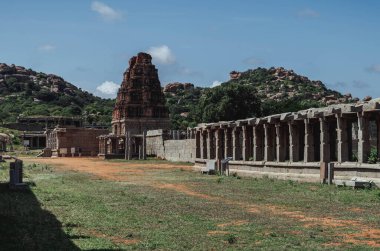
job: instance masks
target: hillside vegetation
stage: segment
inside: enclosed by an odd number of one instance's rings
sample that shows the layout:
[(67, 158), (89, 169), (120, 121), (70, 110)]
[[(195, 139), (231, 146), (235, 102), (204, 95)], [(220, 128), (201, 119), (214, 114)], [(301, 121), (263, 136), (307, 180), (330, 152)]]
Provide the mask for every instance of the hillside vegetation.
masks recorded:
[[(303, 76), (298, 75), (291, 70), (272, 68), (259, 68), (241, 72), (231, 71), (230, 80), (214, 88), (197, 87), (190, 83), (172, 83), (165, 86), (164, 91), (170, 114), (173, 129), (185, 129), (189, 127), (193, 127), (202, 122), (215, 122), (221, 120), (235, 120), (258, 116), (265, 116), (276, 113), (296, 111), (313, 107), (317, 107), (340, 103), (355, 102), (359, 99), (352, 98), (351, 94), (343, 95), (336, 91), (328, 89), (321, 81), (313, 81)], [(20, 66), (0, 64), (0, 123), (14, 122), (18, 116), (82, 116), (87, 124), (110, 124), (113, 108), (115, 103), (115, 99), (102, 99), (77, 87), (58, 76), (35, 71)]]
[(101, 124), (108, 123), (111, 119), (110, 115), (112, 112), (114, 101), (109, 99), (103, 99), (95, 96), (69, 83), (59, 76), (34, 71), (20, 66), (0, 64), (0, 118), (1, 122), (14, 122), (18, 116), (32, 116), (36, 115), (49, 116), (83, 116), (88, 123), (96, 123)]

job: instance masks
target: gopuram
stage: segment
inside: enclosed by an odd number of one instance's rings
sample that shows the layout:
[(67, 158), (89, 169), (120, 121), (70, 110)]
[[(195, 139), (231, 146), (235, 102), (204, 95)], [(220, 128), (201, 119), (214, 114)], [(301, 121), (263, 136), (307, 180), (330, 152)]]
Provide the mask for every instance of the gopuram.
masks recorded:
[(99, 136), (99, 156), (106, 158), (121, 158), (125, 157), (128, 159), (135, 158), (144, 159), (146, 156), (146, 130), (169, 129), (170, 125), (168, 109), (165, 105), (165, 99), (158, 76), (158, 71), (152, 63), (152, 58), (149, 54), (140, 52), (129, 60), (129, 68), (125, 71), (122, 83), (118, 91), (116, 102), (113, 112), (111, 126), (112, 124), (112, 134), (104, 135)]

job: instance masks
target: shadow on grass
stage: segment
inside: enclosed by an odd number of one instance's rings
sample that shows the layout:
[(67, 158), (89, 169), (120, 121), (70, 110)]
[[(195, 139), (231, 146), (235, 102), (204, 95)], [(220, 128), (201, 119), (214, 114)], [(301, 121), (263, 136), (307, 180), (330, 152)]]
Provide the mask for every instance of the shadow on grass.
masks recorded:
[(43, 209), (32, 191), (28, 189), (21, 191), (12, 191), (8, 189), (8, 184), (0, 183), (0, 250), (80, 250), (70, 239), (68, 235), (62, 230), (62, 225), (53, 214)]

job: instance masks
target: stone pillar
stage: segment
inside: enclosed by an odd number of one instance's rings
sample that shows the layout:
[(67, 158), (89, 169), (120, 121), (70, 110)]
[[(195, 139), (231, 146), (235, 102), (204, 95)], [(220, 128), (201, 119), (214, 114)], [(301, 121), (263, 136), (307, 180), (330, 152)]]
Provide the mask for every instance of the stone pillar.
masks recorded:
[(212, 153), (213, 149), (212, 144), (213, 143), (212, 140), (213, 140), (212, 131), (211, 129), (207, 129), (207, 159), (211, 159), (212, 157)]
[(259, 128), (258, 126), (254, 126), (253, 129), (253, 155), (254, 161), (258, 161), (262, 160), (263, 153), (262, 138), (263, 137), (262, 133), (259, 132)]
[(377, 148), (378, 158), (380, 158), (380, 116), (378, 113), (376, 122), (377, 130)]
[(146, 160), (146, 132), (147, 134), (146, 130), (143, 131), (143, 135), (142, 150), (142, 159)]
[(242, 149), (242, 157), (244, 161), (248, 161), (250, 157), (250, 152), (249, 147), (250, 149), (249, 138), (249, 134), (247, 126), (243, 126), (242, 129), (243, 135), (243, 139), (242, 144), (243, 142)]
[(200, 132), (200, 157), (201, 159), (205, 159), (204, 148), (204, 134), (202, 130)]
[(358, 113), (358, 162), (360, 163), (364, 163), (368, 161), (368, 157), (370, 152), (369, 132), (369, 121), (367, 117), (363, 116), (363, 114), (362, 113)]
[(222, 159), (222, 153), (224, 149), (222, 147), (222, 136), (223, 138), (222, 131), (220, 129), (216, 129), (215, 132), (215, 143), (216, 141), (215, 148), (215, 158), (218, 160)]
[(107, 148), (106, 141), (103, 137), (101, 140), (102, 150), (103, 152), (101, 153), (106, 154), (107, 152)]
[(313, 138), (312, 127), (308, 119), (304, 119), (305, 127), (305, 137), (304, 156), (304, 161), (306, 162), (310, 162), (314, 161), (314, 145)]
[(226, 156), (226, 158), (229, 157), (232, 157), (227, 155), (229, 155), (228, 147), (229, 148), (231, 144), (229, 134), (228, 136), (229, 131), (228, 133), (228, 128), (226, 128), (223, 130), (224, 134), (224, 156)]
[(232, 131), (233, 155), (233, 160), (240, 160), (240, 146), (239, 133), (239, 129), (238, 127), (234, 127)]
[(329, 130), (329, 126), (328, 121), (324, 118), (319, 118), (320, 126), (320, 161), (323, 162), (330, 162), (330, 147)]
[(196, 136), (196, 158), (201, 158), (201, 153), (202, 149), (201, 142), (201, 131), (199, 130), (197, 130), (195, 134)]
[(192, 139), (194, 138), (194, 132), (192, 128), (190, 131), (189, 129), (189, 137), (187, 138)]
[[(98, 143), (99, 154), (102, 154), (102, 140), (100, 137)], [(47, 146), (48, 148), (48, 143)]]
[(207, 131), (203, 130), (202, 131), (201, 135), (202, 143), (202, 147), (201, 158), (203, 159), (207, 159)]
[(264, 124), (264, 131), (265, 139), (264, 144), (265, 142), (264, 151), (264, 161), (273, 161), (273, 148), (271, 131), (270, 124)]
[(128, 131), (127, 140), (127, 146), (128, 152), (127, 150), (128, 155), (127, 157), (129, 161), (130, 160), (132, 159), (132, 143), (131, 136), (131, 132)]
[(128, 153), (129, 155), (128, 150), (129, 150), (128, 147), (128, 133), (129, 132), (125, 131), (125, 136), (124, 145), (125, 143), (124, 148), (124, 159), (127, 160), (128, 160)]
[(286, 148), (285, 147), (283, 137), (284, 139), (284, 137), (280, 122), (275, 125), (276, 131), (276, 152), (277, 162), (284, 162), (285, 160), (285, 152)]
[(125, 152), (125, 158), (126, 160), (130, 160), (131, 158), (131, 146), (130, 133), (129, 131), (125, 131), (125, 150), (124, 148)]
[(337, 121), (337, 141), (338, 139), (337, 148), (337, 159), (339, 163), (344, 162), (349, 160), (348, 151), (347, 131), (347, 120), (343, 118), (339, 115), (338, 114), (336, 115)]
[(289, 158), (290, 162), (295, 162), (299, 161), (299, 139), (298, 141), (299, 135), (298, 126), (294, 123), (296, 122), (290, 122), (288, 123), (289, 131)]

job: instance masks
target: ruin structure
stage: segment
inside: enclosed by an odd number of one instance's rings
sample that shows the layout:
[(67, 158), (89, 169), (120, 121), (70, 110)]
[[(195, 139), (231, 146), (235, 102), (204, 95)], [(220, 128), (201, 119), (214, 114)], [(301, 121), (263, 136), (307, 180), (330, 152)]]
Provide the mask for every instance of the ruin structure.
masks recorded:
[(165, 105), (165, 98), (161, 88), (157, 70), (152, 63), (152, 57), (146, 53), (138, 53), (138, 55), (133, 57), (129, 61), (129, 68), (125, 71), (121, 85), (118, 91), (116, 102), (112, 117), (112, 133), (107, 135), (103, 135), (99, 137), (99, 155), (108, 158), (117, 158), (125, 156), (128, 158), (136, 157), (145, 158), (146, 154), (146, 130), (169, 129), (170, 125), (168, 109)]
[(7, 145), (11, 145), (11, 148), (13, 148), (12, 141), (11, 137), (7, 134), (3, 133), (0, 133), (0, 152), (6, 152), (7, 150)]
[(198, 167), (205, 166), (208, 160), (220, 160), (230, 156), (234, 159), (229, 164), (232, 169), (243, 174), (260, 175), (266, 175), (278, 178), (315, 181), (325, 178), (320, 168), (327, 163), (333, 162), (335, 166), (335, 175), (345, 177), (367, 177), (380, 180), (380, 164), (375, 164), (380, 156), (380, 98), (365, 103), (333, 105), (327, 107), (304, 110), (298, 112), (277, 114), (261, 118), (250, 118), (236, 121), (202, 124), (195, 128), (189, 129), (194, 134), (196, 154), (195, 162)]
[(46, 135), (45, 131), (53, 129), (56, 127), (82, 127), (83, 125), (82, 119), (79, 117), (50, 116), (19, 116), (16, 123), (8, 123), (2, 126), (11, 129), (18, 130), (23, 132), (20, 136), (23, 146), (32, 149), (44, 149), (46, 146)]
[(97, 137), (108, 132), (108, 129), (90, 128), (68, 126), (63, 128), (59, 127), (46, 131), (46, 144), (47, 146), (41, 156), (42, 157), (63, 157), (86, 156), (95, 156), (99, 153), (98, 142)]

